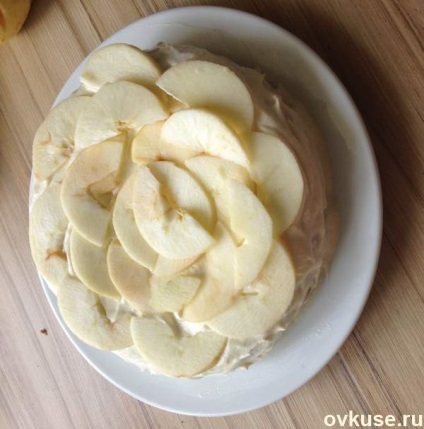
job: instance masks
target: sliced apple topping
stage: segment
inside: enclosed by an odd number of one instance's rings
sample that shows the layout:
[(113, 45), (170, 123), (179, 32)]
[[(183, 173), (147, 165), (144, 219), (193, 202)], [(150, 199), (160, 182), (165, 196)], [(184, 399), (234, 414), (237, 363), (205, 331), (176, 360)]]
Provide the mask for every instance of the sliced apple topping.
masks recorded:
[(106, 141), (87, 148), (80, 152), (78, 156), (68, 168), (64, 177), (61, 190), (61, 198), (64, 211), (76, 230), (88, 240), (99, 246), (103, 245), (107, 237), (111, 216), (111, 203), (112, 191), (119, 185), (119, 170), (124, 149), (124, 143), (121, 136), (119, 139)]
[(161, 255), (171, 259), (180, 259), (196, 257), (202, 253), (212, 244), (213, 240), (206, 228), (210, 228), (213, 220), (213, 213), (210, 201), (202, 189), (188, 173), (169, 162), (158, 162), (146, 167), (141, 167), (135, 179), (133, 194), (133, 209), (136, 223), (141, 234), (153, 249)]
[(33, 145), (33, 173), (36, 180), (41, 181), (48, 179), (60, 170), (66, 163), (72, 155), (74, 148), (74, 142), (76, 123), (83, 108), (90, 99), (88, 96), (75, 96), (66, 99), (53, 108), (35, 134)]
[(251, 169), (252, 177), (256, 182), (258, 186), (258, 195), (272, 217), (274, 228), (274, 233), (278, 235), (284, 232), (293, 222), (301, 209), (303, 199), (304, 185), (303, 175), (300, 166), (292, 152), (282, 141), (275, 137), (264, 133), (253, 133), (246, 138), (249, 142), (249, 147), (252, 158)]
[(90, 57), (85, 65), (80, 77), (80, 81), (85, 89), (90, 92), (96, 92), (103, 86), (108, 83), (119, 81), (127, 81), (142, 85), (153, 86), (161, 74), (161, 70), (151, 56), (134, 46), (118, 43), (103, 47), (95, 51)]
[(165, 280), (160, 278), (156, 278), (152, 280), (151, 298), (150, 305), (159, 312), (177, 312), (181, 310), (183, 306), (191, 300), (196, 293), (201, 280), (196, 277), (182, 275), (169, 280)]
[(237, 135), (220, 117), (206, 110), (200, 109), (185, 109), (172, 114), (163, 125), (161, 133), (161, 139), (167, 143), (179, 146), (185, 150), (189, 149), (193, 151), (197, 154), (206, 154), (219, 157), (248, 168), (249, 162), (247, 156)]
[(117, 44), (98, 49), (88, 60), (81, 75), (82, 89), (91, 96), (74, 96), (55, 107), (39, 129), (34, 140), (34, 175), (42, 192), (31, 207), (30, 234), (31, 250), (38, 269), (58, 294), (58, 305), (64, 321), (78, 338), (99, 349), (118, 350), (133, 345), (147, 366), (160, 373), (177, 377), (195, 377), (213, 367), (221, 357), (229, 339), (236, 345), (268, 335), (284, 316), (292, 301), (296, 283), (296, 272), (289, 251), (281, 242), (281, 235), (301, 216), (305, 185), (301, 166), (289, 147), (276, 137), (252, 130), (262, 129), (261, 121), (255, 121), (253, 103), (249, 90), (240, 78), (227, 67), (205, 61), (189, 60), (170, 67), (164, 73), (149, 55), (132, 46)]
[(225, 223), (226, 226), (231, 229), (230, 221), (229, 204), (227, 192), (227, 181), (231, 179), (239, 182), (243, 184), (253, 191), (255, 186), (247, 169), (239, 165), (221, 158), (209, 156), (198, 156), (185, 161), (185, 166), (201, 184), (211, 196), (215, 204), (218, 218)]
[(118, 135), (124, 133), (136, 134), (143, 126), (165, 119), (168, 115), (159, 99), (150, 91), (146, 88), (131, 82), (122, 81), (118, 81), (104, 86), (95, 94), (91, 98), (82, 111), (77, 122), (75, 133), (75, 146), (81, 149)]
[(244, 339), (258, 335), (263, 335), (277, 323), (285, 313), (293, 298), (296, 279), (295, 268), (287, 249), (278, 242), (274, 242), (270, 255), (259, 277), (252, 283), (229, 309), (208, 322), (209, 326), (219, 333), (231, 338)]
[(140, 233), (137, 226), (133, 210), (133, 193), (135, 174), (124, 183), (118, 194), (116, 200), (113, 213), (113, 225), (116, 234), (126, 252), (137, 262), (147, 268), (155, 274), (159, 276), (170, 276), (180, 272), (192, 264), (195, 259), (170, 259), (158, 254), (147, 242)]
[(157, 81), (157, 85), (170, 95), (192, 107), (198, 107), (207, 108), (224, 118), (238, 132), (250, 130), (253, 124), (254, 108), (250, 94), (245, 85), (237, 75), (227, 67), (207, 61), (192, 60), (179, 63), (165, 71)]
[(134, 317), (131, 322), (131, 329), (133, 340), (139, 352), (145, 361), (153, 366), (156, 371), (168, 375), (178, 377), (192, 377), (199, 373), (203, 372), (214, 365), (223, 351), (227, 341), (226, 337), (220, 335), (212, 331), (201, 332), (192, 336), (183, 336), (175, 332), (165, 321), (146, 317), (138, 318)]
[(149, 305), (150, 295), (150, 271), (133, 260), (125, 251), (118, 241), (113, 241), (109, 246), (107, 253), (107, 264), (111, 280), (116, 288), (122, 296), (133, 308), (142, 313), (151, 313), (153, 308)]
[(38, 270), (48, 282), (49, 286), (56, 290), (60, 285), (63, 279), (67, 275), (68, 269), (67, 256), (64, 251), (64, 240), (67, 227), (69, 222), (63, 210), (60, 199), (60, 184), (54, 184), (49, 187), (37, 198), (32, 207), (29, 228), (29, 237), (32, 255)]
[(102, 296), (119, 299), (120, 295), (113, 283), (110, 277), (107, 264), (107, 247), (99, 247), (93, 244), (84, 238), (73, 228), (70, 238), (70, 254), (72, 263), (72, 267), (78, 277), (88, 288)]
[(89, 289), (77, 279), (68, 276), (64, 279), (62, 284), (58, 291), (58, 306), (62, 317), (69, 329), (80, 339), (90, 345), (102, 350), (116, 350), (128, 347), (133, 344), (130, 327), (130, 323), (133, 316), (131, 313), (122, 314), (118, 314), (117, 319), (113, 321), (109, 319), (98, 295)]
[(234, 297), (238, 292), (235, 286), (235, 277), (237, 246), (231, 235), (221, 223), (218, 222), (214, 236), (216, 243), (205, 255), (206, 263), (204, 276), (198, 292), (190, 302), (184, 307), (182, 315), (185, 320), (192, 322), (203, 322), (211, 319), (225, 310), (233, 304)]
[(150, 270), (154, 268), (157, 258), (157, 254), (149, 244), (144, 239), (140, 234), (135, 219), (133, 209), (133, 194), (135, 174), (124, 183), (117, 196), (113, 212), (113, 226), (116, 234), (122, 246), (129, 255), (137, 262)]
[(241, 288), (255, 280), (261, 270), (270, 251), (272, 244), (272, 220), (262, 204), (252, 191), (242, 184), (234, 180), (227, 181), (228, 191), (229, 211), (231, 228), (235, 233), (241, 239), (236, 252), (235, 263), (235, 281), (236, 287)]
[(194, 156), (198, 153), (197, 152), (188, 148), (184, 148), (178, 145), (163, 141), (161, 138), (161, 132), (163, 124), (163, 120), (162, 121), (143, 127), (135, 137), (132, 144), (132, 152), (131, 154), (133, 162), (145, 165), (151, 162), (165, 160), (181, 163), (185, 160)]

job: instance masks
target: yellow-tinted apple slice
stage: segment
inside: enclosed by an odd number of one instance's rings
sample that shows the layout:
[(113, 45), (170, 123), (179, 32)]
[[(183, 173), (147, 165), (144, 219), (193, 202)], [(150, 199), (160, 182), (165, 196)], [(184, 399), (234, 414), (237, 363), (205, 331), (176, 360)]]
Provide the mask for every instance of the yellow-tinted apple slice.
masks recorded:
[(131, 346), (133, 342), (130, 329), (131, 313), (119, 314), (117, 320), (111, 321), (107, 316), (104, 308), (98, 295), (89, 289), (76, 278), (67, 277), (58, 292), (58, 305), (61, 315), (69, 329), (79, 338), (83, 341), (92, 346), (102, 350), (117, 350)]
[(131, 324), (132, 337), (137, 348), (142, 357), (157, 371), (164, 374), (176, 377), (191, 377), (206, 370), (214, 365), (223, 351), (226, 344), (226, 338), (212, 331), (201, 332), (193, 336), (178, 336), (174, 332), (164, 321), (152, 318), (143, 317), (141, 318), (133, 318)]
[(164, 122), (161, 133), (161, 139), (167, 143), (180, 146), (184, 150), (190, 150), (198, 154), (206, 154), (222, 158), (245, 167), (249, 165), (248, 159), (240, 141), (236, 133), (218, 116), (208, 111), (201, 109), (184, 109), (173, 114)]
[(32, 255), (38, 270), (47, 281), (49, 285), (55, 290), (60, 286), (63, 279), (67, 275), (68, 271), (67, 257), (64, 251), (63, 247), (66, 230), (69, 222), (62, 208), (60, 197), (60, 184), (54, 184), (51, 186), (47, 187), (43, 193), (37, 198), (32, 207), (30, 215), (29, 234)]
[(161, 121), (150, 125), (147, 125), (140, 130), (135, 137), (132, 143), (132, 151), (131, 155), (134, 162), (144, 165), (154, 161), (168, 160), (180, 163), (196, 154), (196, 152), (186, 148), (166, 142), (161, 139), (161, 133), (163, 121)]
[(166, 71), (157, 81), (157, 85), (170, 95), (192, 107), (200, 107), (207, 108), (224, 117), (238, 132), (251, 129), (254, 113), (254, 106), (248, 89), (237, 75), (227, 67), (207, 61), (192, 60), (178, 63)]
[(252, 191), (242, 184), (234, 180), (228, 180), (227, 185), (228, 199), (231, 228), (240, 240), (239, 246), (236, 251), (235, 266), (236, 273), (235, 278), (235, 283), (238, 288), (242, 288), (255, 280), (261, 270), (270, 251), (272, 244), (272, 220), (263, 205)]
[[(193, 179), (187, 179), (188, 173), (180, 173), (174, 165), (173, 168), (165, 168), (159, 172), (159, 168), (155, 168), (155, 173), (167, 183), (162, 184), (147, 167), (141, 167), (135, 178), (133, 196), (133, 209), (137, 226), (141, 234), (151, 247), (161, 255), (173, 259), (183, 259), (196, 257), (202, 253), (212, 244), (213, 240), (203, 225), (211, 224), (211, 206), (206, 196), (199, 187), (196, 191), (197, 198), (191, 198), (186, 189), (179, 186), (196, 183)], [(187, 202), (187, 206), (177, 204), (179, 199), (183, 202)], [(171, 193), (175, 188), (176, 194)], [(195, 188), (193, 184), (193, 192)]]
[(99, 247), (86, 240), (73, 228), (70, 238), (70, 251), (72, 267), (79, 279), (90, 289), (100, 295), (111, 298), (120, 298), (120, 294), (114, 285), (110, 277), (107, 264), (107, 247)]
[(159, 99), (153, 93), (143, 86), (131, 82), (119, 81), (104, 86), (93, 96), (83, 109), (78, 120), (75, 132), (75, 146), (78, 148), (84, 148), (123, 133), (129, 133), (134, 134), (140, 130), (143, 126), (165, 119), (168, 115)]
[(153, 308), (160, 312), (179, 312), (183, 306), (193, 298), (200, 284), (200, 279), (195, 277), (182, 275), (171, 279), (166, 280), (157, 278), (152, 281), (152, 297), (150, 303)]
[(89, 58), (81, 74), (80, 79), (83, 86), (90, 92), (96, 92), (103, 86), (108, 83), (119, 81), (127, 81), (142, 85), (153, 86), (161, 74), (161, 70), (152, 57), (148, 54), (133, 46), (126, 44), (118, 43), (103, 47), (95, 51)]
[(113, 241), (110, 245), (107, 254), (107, 261), (110, 277), (116, 288), (125, 300), (135, 309), (142, 313), (149, 313), (153, 311), (149, 304), (150, 296), (150, 287), (149, 280), (151, 275), (149, 270), (136, 262), (127, 254), (118, 241)]
[(42, 181), (49, 178), (59, 171), (66, 163), (72, 155), (74, 148), (75, 127), (81, 111), (91, 97), (85, 96), (75, 96), (66, 99), (53, 108), (35, 134), (33, 145), (33, 173), (36, 180)]
[(75, 229), (88, 240), (99, 246), (103, 245), (107, 236), (111, 217), (111, 209), (114, 197), (114, 192), (120, 181), (119, 172), (124, 146), (123, 140), (111, 140), (94, 145), (83, 150), (68, 168), (64, 177), (61, 192), (61, 198), (64, 210)]
[(292, 224), (299, 212), (302, 206), (304, 189), (304, 181), (300, 165), (291, 151), (282, 141), (273, 136), (262, 133), (253, 133), (247, 137), (252, 157), (251, 169), (252, 177), (256, 182), (258, 186), (258, 195), (272, 217), (274, 228), (274, 232), (277, 236), (282, 233)]
[(235, 286), (235, 273), (236, 253), (237, 247), (231, 235), (221, 223), (218, 222), (214, 236), (216, 243), (206, 254), (205, 259), (206, 261), (203, 279), (198, 291), (192, 300), (184, 307), (182, 315), (185, 320), (192, 322), (204, 322), (223, 312), (234, 302), (234, 298), (238, 291)]
[(210, 327), (223, 335), (241, 340), (258, 335), (263, 335), (279, 321), (288, 308), (293, 298), (296, 279), (295, 270), (289, 254), (283, 245), (275, 241), (270, 255), (259, 277), (238, 299), (229, 309), (207, 323)]

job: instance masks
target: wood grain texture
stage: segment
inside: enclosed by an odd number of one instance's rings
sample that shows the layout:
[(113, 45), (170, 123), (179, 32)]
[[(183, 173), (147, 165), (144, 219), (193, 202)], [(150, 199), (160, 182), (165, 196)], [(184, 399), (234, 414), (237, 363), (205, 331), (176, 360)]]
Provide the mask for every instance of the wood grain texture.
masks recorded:
[[(420, 0), (223, 0), (202, 2), (194, 0), (33, 0), (33, 7), (21, 34), (0, 46), (0, 288), (0, 429), (87, 428), (202, 428), (322, 428), (324, 415), (348, 412), (382, 414), (424, 414), (424, 162), (424, 2)], [(209, 4), (237, 8), (265, 17), (297, 35), (313, 48), (336, 72), (358, 105), (370, 133), (378, 159), (384, 194), (384, 234), (381, 261), (370, 299), (356, 328), (336, 357), (309, 383), (288, 397), (260, 410), (238, 416), (212, 419), (180, 416), (155, 409), (134, 400), (111, 385), (91, 368), (72, 346), (56, 322), (39, 284), (30, 255), (27, 237), (28, 219), (28, 190), (30, 174), (32, 137), (66, 79), (85, 56), (105, 38), (136, 19), (167, 8), (198, 4)], [(49, 335), (39, 332), (45, 328)]]

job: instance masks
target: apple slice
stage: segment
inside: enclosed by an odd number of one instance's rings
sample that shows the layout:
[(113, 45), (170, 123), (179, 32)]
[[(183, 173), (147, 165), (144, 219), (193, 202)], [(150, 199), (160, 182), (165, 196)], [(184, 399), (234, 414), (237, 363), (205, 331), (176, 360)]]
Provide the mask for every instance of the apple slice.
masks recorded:
[(212, 231), (216, 221), (215, 214), (210, 198), (201, 186), (186, 170), (176, 166), (174, 163), (165, 161), (156, 162), (150, 163), (148, 167), (151, 172), (164, 188), (164, 192), (172, 207), (180, 211), (188, 211), (207, 231)]
[(227, 181), (227, 194), (229, 209), (231, 228), (237, 236), (241, 238), (240, 243), (236, 251), (235, 266), (236, 273), (235, 280), (236, 287), (241, 288), (255, 280), (262, 268), (269, 254), (272, 244), (272, 222), (271, 218), (260, 201), (252, 191), (244, 185), (234, 180)]
[(138, 311), (144, 314), (153, 312), (149, 304), (150, 296), (150, 283), (149, 285), (150, 274), (149, 270), (136, 262), (128, 255), (118, 241), (114, 239), (109, 246), (107, 253), (107, 263), (110, 277), (117, 290), (130, 305)]
[(193, 336), (182, 336), (176, 335), (171, 327), (162, 320), (144, 317), (138, 318), (134, 317), (131, 322), (131, 331), (134, 342), (139, 352), (145, 361), (160, 373), (176, 377), (191, 377), (208, 369), (216, 363), (223, 351), (226, 344), (226, 338), (212, 331), (201, 332)]
[(183, 306), (192, 299), (194, 295), (195, 295), (200, 283), (200, 279), (192, 276), (179, 276), (170, 280), (166, 280), (158, 278), (152, 279), (151, 286), (151, 296), (150, 305), (159, 312), (179, 312)]
[(74, 140), (76, 123), (83, 108), (90, 99), (88, 96), (75, 96), (66, 99), (53, 108), (38, 129), (35, 135), (33, 145), (33, 173), (36, 180), (41, 181), (48, 179), (64, 166), (72, 154), (74, 149)]
[(34, 202), (31, 209), (29, 227), (29, 237), (32, 255), (38, 270), (48, 283), (54, 292), (60, 286), (63, 279), (68, 273), (67, 257), (63, 250), (63, 246), (66, 230), (69, 222), (62, 208), (60, 197), (60, 184), (53, 184), (45, 189), (45, 190)]
[(243, 184), (253, 191), (255, 186), (251, 179), (248, 171), (243, 167), (232, 162), (220, 158), (209, 156), (198, 156), (184, 161), (186, 167), (201, 184), (211, 196), (214, 201), (217, 212), (218, 219), (222, 220), (229, 229), (230, 227), (230, 221), (229, 206), (227, 196), (227, 182), (230, 178)]
[(161, 277), (169, 277), (178, 274), (189, 267), (198, 259), (197, 255), (196, 257), (181, 259), (173, 259), (167, 258), (159, 254), (155, 266), (152, 271), (156, 276)]
[(134, 134), (140, 130), (143, 126), (165, 119), (168, 115), (159, 99), (150, 91), (144, 87), (131, 82), (119, 81), (104, 86), (96, 93), (86, 105), (82, 111), (78, 120), (75, 132), (75, 146), (78, 148), (84, 148), (110, 138), (126, 132)]
[(273, 221), (275, 236), (283, 233), (293, 222), (297, 216), (302, 206), (303, 201), (304, 185), (303, 176), (300, 165), (291, 151), (284, 142), (273, 136), (262, 133), (251, 133), (247, 138), (252, 157), (251, 170), (252, 177), (256, 182), (258, 186), (258, 196), (270, 214)]
[[(196, 257), (205, 251), (212, 244), (213, 239), (205, 228), (211, 227), (213, 217), (210, 203), (206, 195), (197, 183), (188, 173), (168, 162), (161, 162), (141, 167), (135, 178), (133, 196), (133, 209), (137, 227), (144, 238), (154, 250), (163, 256), (173, 259), (183, 259)], [(156, 178), (152, 171), (159, 177)]]
[(147, 125), (140, 130), (135, 137), (132, 143), (132, 150), (131, 155), (133, 162), (144, 165), (154, 161), (166, 160), (180, 163), (189, 158), (196, 155), (195, 151), (180, 146), (165, 142), (161, 138), (161, 132), (163, 124), (163, 120), (153, 124)]
[(235, 132), (219, 117), (205, 110), (199, 109), (185, 109), (172, 114), (165, 122), (162, 128), (161, 135), (161, 139), (165, 142), (170, 144), (177, 145), (184, 149), (188, 149), (198, 154), (206, 154), (222, 158), (245, 167), (249, 165), (248, 159), (240, 141)]
[(111, 206), (114, 196), (114, 191), (119, 183), (119, 170), (124, 149), (124, 144), (121, 136), (116, 140), (110, 140), (92, 146), (80, 152), (78, 156), (68, 168), (64, 177), (61, 192), (61, 198), (64, 210), (75, 229), (88, 240), (101, 247), (106, 239), (111, 217)]
[(254, 108), (251, 96), (245, 85), (237, 75), (227, 67), (212, 62), (197, 60), (192, 60), (178, 63), (164, 72), (158, 80), (157, 85), (170, 95), (192, 107), (202, 107), (207, 108), (224, 117), (232, 126), (238, 132), (250, 130), (253, 122)]
[(243, 292), (235, 303), (230, 308), (207, 323), (213, 329), (217, 332), (228, 337), (242, 340), (259, 335), (263, 335), (281, 319), (292, 301), (296, 282), (296, 273), (290, 255), (282, 244), (274, 242), (270, 255), (258, 279)]
[(90, 92), (96, 92), (103, 86), (108, 83), (119, 81), (127, 81), (142, 85), (153, 86), (162, 73), (158, 65), (151, 56), (134, 46), (121, 43), (116, 43), (101, 48), (95, 51), (90, 57), (85, 65), (80, 77), (80, 81), (85, 89)]
[(111, 280), (108, 269), (107, 262), (107, 247), (99, 247), (93, 244), (84, 238), (73, 228), (70, 237), (70, 256), (73, 269), (78, 277), (88, 288), (102, 296), (118, 299), (120, 298), (120, 294)]
[(108, 318), (98, 295), (90, 290), (77, 279), (68, 276), (59, 290), (57, 299), (59, 310), (64, 321), (71, 331), (81, 340), (90, 345), (99, 349), (109, 351), (122, 349), (131, 346), (133, 342), (130, 329), (130, 322), (133, 316), (130, 312), (122, 315), (118, 314), (117, 319), (113, 321)]
[(193, 263), (196, 259), (169, 259), (157, 254), (157, 253), (146, 241), (140, 233), (135, 220), (133, 209), (133, 191), (135, 175), (132, 175), (125, 183), (122, 187), (117, 196), (113, 212), (113, 225), (117, 236), (122, 246), (129, 255), (138, 263), (147, 268), (155, 274), (159, 276), (170, 276), (179, 273)]
[(138, 263), (152, 271), (154, 267), (157, 259), (157, 254), (145, 240), (141, 235), (137, 227), (133, 211), (133, 191), (135, 176), (136, 173), (124, 183), (117, 196), (113, 212), (113, 225), (116, 235), (125, 251)]
[(206, 254), (206, 262), (204, 278), (198, 291), (194, 298), (184, 307), (182, 317), (189, 322), (203, 322), (209, 320), (222, 312), (232, 305), (234, 298), (238, 291), (235, 287), (235, 262), (237, 247), (231, 235), (222, 224), (218, 221), (214, 236), (216, 243)]

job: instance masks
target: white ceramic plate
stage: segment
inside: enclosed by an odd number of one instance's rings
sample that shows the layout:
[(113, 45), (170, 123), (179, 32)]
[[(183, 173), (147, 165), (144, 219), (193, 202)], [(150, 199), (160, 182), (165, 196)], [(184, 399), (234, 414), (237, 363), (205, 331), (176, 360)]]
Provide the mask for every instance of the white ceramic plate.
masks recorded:
[[(328, 277), (311, 302), (268, 356), (247, 370), (240, 369), (227, 375), (210, 376), (196, 380), (174, 379), (142, 372), (111, 353), (99, 351), (79, 341), (64, 324), (59, 313), (55, 297), (44, 284), (45, 292), (55, 314), (74, 345), (93, 367), (112, 383), (132, 396), (156, 407), (184, 414), (204, 416), (235, 414), (264, 406), (289, 394), (312, 378), (333, 356), (341, 346), (355, 325), (369, 294), (376, 268), (380, 246), (382, 219), (381, 195), (377, 170), (373, 152), (361, 119), (346, 91), (328, 67), (303, 43), (277, 26), (260, 18), (235, 10), (210, 7), (190, 7), (170, 10), (147, 17), (123, 29), (105, 41), (102, 45), (118, 42), (134, 44), (143, 49), (153, 48), (157, 42), (182, 43), (196, 45), (226, 56), (243, 65), (258, 67), (265, 71), (273, 82), (280, 82), (304, 103), (322, 130), (329, 147), (342, 223), (340, 239), (335, 257)], [(70, 95), (79, 85), (78, 77), (82, 68), (81, 64), (67, 82), (57, 98), (56, 103)]]

